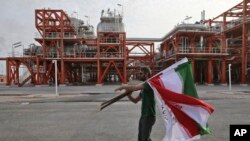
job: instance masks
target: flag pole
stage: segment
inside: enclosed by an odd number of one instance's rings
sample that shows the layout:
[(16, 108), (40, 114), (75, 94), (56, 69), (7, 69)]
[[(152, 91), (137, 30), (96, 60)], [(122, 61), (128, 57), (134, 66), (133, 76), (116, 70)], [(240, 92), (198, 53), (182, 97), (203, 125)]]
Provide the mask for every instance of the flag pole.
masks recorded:
[(100, 109), (100, 111), (104, 109), (106, 107), (112, 104), (121, 99), (129, 94), (128, 92), (123, 92), (125, 93), (122, 93), (116, 96), (109, 100), (102, 103)]
[[(105, 101), (106, 102), (101, 103), (100, 111), (107, 107), (108, 106), (118, 101), (123, 98), (129, 94), (131, 93), (127, 93), (125, 90), (125, 92), (118, 95), (114, 97), (109, 100)], [(151, 79), (155, 77), (156, 76), (161, 74), (163, 70), (159, 72), (151, 77), (145, 81), (141, 82), (142, 83), (136, 84), (138, 85), (136, 86), (141, 85)], [(177, 62), (180, 62), (178, 63), (174, 63), (177, 64), (182, 64), (184, 62), (188, 62), (187, 58), (186, 57), (181, 60)], [(174, 69), (174, 67), (175, 66), (171, 65), (168, 70), (165, 71), (168, 71)]]

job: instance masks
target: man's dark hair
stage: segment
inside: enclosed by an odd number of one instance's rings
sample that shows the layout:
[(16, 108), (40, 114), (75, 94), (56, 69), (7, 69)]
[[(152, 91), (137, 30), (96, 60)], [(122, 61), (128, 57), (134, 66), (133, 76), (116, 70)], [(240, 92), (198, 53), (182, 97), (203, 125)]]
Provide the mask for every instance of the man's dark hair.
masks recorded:
[(142, 67), (141, 70), (144, 74), (147, 74), (151, 75), (151, 69), (150, 68), (145, 66), (146, 67)]
[(139, 80), (142, 81), (146, 81), (151, 75), (151, 71), (149, 67), (141, 67), (141, 74)]

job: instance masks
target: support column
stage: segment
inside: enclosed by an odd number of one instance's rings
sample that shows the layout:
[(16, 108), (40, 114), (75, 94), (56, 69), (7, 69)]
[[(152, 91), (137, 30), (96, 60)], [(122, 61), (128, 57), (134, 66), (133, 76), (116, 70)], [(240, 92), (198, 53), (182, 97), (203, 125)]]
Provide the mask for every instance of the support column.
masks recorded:
[[(190, 45), (191, 49), (191, 52), (194, 53), (195, 51), (195, 37), (193, 37), (192, 36)], [(189, 50), (189, 52), (190, 52), (190, 51)]]
[[(126, 84), (127, 84), (127, 61), (126, 60), (128, 59), (126, 47), (126, 34), (124, 33), (122, 34), (123, 36), (122, 48), (124, 57), (124, 61), (123, 64), (124, 62), (123, 67), (123, 82), (121, 83)], [(150, 48), (151, 50), (151, 45)]]
[(60, 85), (65, 85), (65, 71), (64, 62), (62, 58), (61, 60), (61, 74), (60, 81)]
[[(212, 58), (210, 57), (209, 56), (208, 61), (207, 76), (207, 84), (209, 85), (213, 85), (212, 81), (213, 79), (213, 73)], [(209, 53), (211, 53), (212, 49), (212, 37), (209, 37), (208, 40)], [(206, 73), (205, 74), (206, 76)]]
[(43, 70), (42, 74), (43, 80), (42, 84), (47, 84), (46, 75), (46, 70), (48, 69), (47, 64), (45, 59), (43, 62)]
[[(221, 60), (221, 83), (220, 81), (221, 85), (227, 85), (226, 78), (226, 74), (227, 76), (226, 71), (226, 59), (224, 56)], [(226, 42), (226, 35), (222, 35), (222, 50), (224, 54), (224, 50), (226, 52), (228, 51), (224, 49), (227, 49)]]
[(10, 68), (9, 64), (9, 60), (7, 57), (6, 62), (6, 85), (9, 86), (10, 84), (10, 69), (9, 66)]
[[(96, 40), (97, 44), (97, 81), (96, 85), (98, 86), (102, 86), (101, 81), (101, 75), (102, 77), (101, 70), (101, 64), (100, 59), (101, 51), (99, 41), (100, 43), (99, 38)], [(98, 33), (97, 32), (97, 37), (99, 37)]]
[(97, 61), (97, 84), (95, 85), (99, 86), (103, 85), (101, 83), (101, 64), (99, 58)]
[(40, 58), (36, 57), (36, 80), (35, 84), (38, 85), (40, 85), (40, 76), (39, 69), (40, 71), (39, 67), (40, 69), (39, 63), (39, 59)]
[(19, 71), (20, 63), (18, 61), (16, 64), (16, 71), (15, 69), (16, 73), (15, 71), (16, 76), (15, 81), (16, 79), (16, 85), (17, 85), (21, 84), (19, 82)]
[(196, 82), (196, 76), (195, 73), (196, 75), (195, 70), (195, 61), (193, 57), (191, 61), (192, 65), (192, 70), (194, 82)]
[(61, 27), (60, 38), (60, 53), (61, 57), (60, 55), (61, 59), (61, 72), (60, 81), (60, 85), (65, 85), (65, 74), (64, 59), (64, 24), (62, 24), (64, 21), (63, 17), (61, 14), (60, 21), (61, 25), (60, 29)]
[(208, 71), (207, 76), (208, 74), (207, 79), (208, 77), (207, 81), (208, 86), (209, 85), (213, 85), (212, 81), (213, 73), (212, 60), (213, 59), (209, 58), (208, 63)]
[(220, 81), (221, 85), (227, 85), (226, 80), (226, 62), (225, 58), (222, 59), (221, 70), (221, 83)]
[(126, 65), (127, 67), (126, 63), (126, 59), (124, 59), (123, 70), (123, 82), (121, 83), (126, 84), (127, 84), (127, 74), (126, 71), (127, 73), (127, 69)]

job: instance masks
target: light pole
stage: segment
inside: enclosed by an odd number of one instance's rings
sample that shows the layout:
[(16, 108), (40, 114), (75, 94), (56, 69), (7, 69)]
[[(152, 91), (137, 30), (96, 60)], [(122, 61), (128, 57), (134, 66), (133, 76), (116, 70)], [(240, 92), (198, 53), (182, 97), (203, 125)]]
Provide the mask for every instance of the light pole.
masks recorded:
[(231, 92), (231, 64), (228, 65), (229, 78), (229, 89)]
[(74, 11), (73, 10), (73, 14), (76, 14), (76, 18), (78, 19), (78, 12)]
[(54, 62), (55, 70), (55, 92), (56, 96), (59, 96), (58, 91), (57, 82), (58, 84), (57, 79), (57, 60), (52, 60), (53, 64)]
[(19, 47), (22, 46), (24, 48), (22, 44), (22, 42), (17, 42), (13, 44), (12, 45), (12, 57), (16, 56), (15, 55), (14, 49)]
[(122, 8), (121, 15), (123, 18), (123, 5), (118, 3), (119, 4), (116, 4)]
[(85, 16), (87, 19), (87, 25), (89, 25), (90, 21), (90, 17), (86, 15)]
[(74, 24), (74, 25), (77, 29), (77, 31), (76, 31), (78, 35), (78, 30), (80, 23), (80, 22), (78, 18), (78, 12), (74, 11), (73, 10), (73, 14), (76, 14), (76, 20), (73, 21), (75, 21)]
[(188, 24), (189, 20), (189, 19), (193, 18), (190, 16), (186, 16), (186, 17), (187, 18), (183, 19), (187, 21)]

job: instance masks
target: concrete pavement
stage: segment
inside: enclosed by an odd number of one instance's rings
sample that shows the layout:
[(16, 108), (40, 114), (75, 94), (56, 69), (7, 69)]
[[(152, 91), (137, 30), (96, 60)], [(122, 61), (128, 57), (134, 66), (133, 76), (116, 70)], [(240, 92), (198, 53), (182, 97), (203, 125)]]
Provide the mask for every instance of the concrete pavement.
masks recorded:
[[(116, 95), (112, 92), (119, 85), (109, 85), (100, 87), (90, 86), (71, 86), (59, 87), (60, 96), (54, 96), (54, 87), (33, 87), (11, 88), (3, 86), (0, 87), (0, 118), (0, 140), (9, 141), (17, 140), (24, 141), (45, 141), (49, 140), (54, 141), (118, 141), (137, 141), (137, 134), (138, 122), (140, 114), (140, 104), (133, 104), (125, 98), (118, 102), (111, 105), (102, 111), (99, 111), (99, 106), (101, 102), (109, 99)], [(209, 103), (215, 107), (215, 111), (210, 118), (208, 124), (212, 131), (211, 135), (202, 136), (201, 141), (229, 141), (229, 128), (230, 124), (250, 124), (250, 86), (233, 85), (232, 91), (228, 91), (228, 87), (222, 86), (197, 86), (198, 91), (200, 98)], [(162, 119), (157, 112), (157, 121), (153, 128), (152, 136), (153, 141), (160, 141), (164, 135), (164, 128)]]
[[(0, 102), (5, 102), (12, 101), (10, 102), (21, 101), (38, 101), (42, 102), (44, 99), (44, 102), (49, 101), (86, 101), (84, 102), (91, 101), (105, 101), (115, 96), (114, 90), (120, 85), (104, 85), (102, 86), (59, 86), (58, 88), (59, 96), (55, 95), (55, 87), (49, 86), (27, 87), (16, 87), (0, 86)], [(233, 85), (231, 90), (229, 90), (228, 86), (217, 85), (213, 86), (197, 85), (197, 90), (199, 95), (201, 99), (209, 99), (228, 98), (243, 98), (250, 93), (250, 86)], [(127, 100), (125, 97), (123, 100)]]

